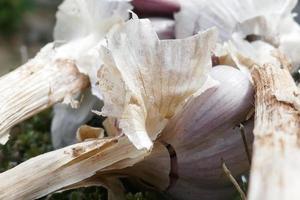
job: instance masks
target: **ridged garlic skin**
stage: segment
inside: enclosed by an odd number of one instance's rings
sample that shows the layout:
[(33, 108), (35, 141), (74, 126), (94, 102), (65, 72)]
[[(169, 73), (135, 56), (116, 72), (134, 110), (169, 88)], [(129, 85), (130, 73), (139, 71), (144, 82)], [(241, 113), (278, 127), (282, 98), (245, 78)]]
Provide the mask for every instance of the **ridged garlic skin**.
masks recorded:
[[(188, 103), (176, 117), (172, 119), (161, 135), (160, 141), (169, 144), (174, 148), (177, 158), (178, 179), (168, 192), (175, 199), (181, 200), (218, 199), (223, 200), (227, 199), (233, 194), (234, 190), (232, 185), (222, 169), (222, 159), (235, 177), (249, 170), (249, 164), (238, 125), (246, 119), (246, 117), (253, 106), (254, 96), (252, 85), (247, 76), (240, 71), (232, 67), (226, 66), (218, 66), (211, 69), (210, 76), (219, 82), (218, 87), (209, 89), (199, 96)], [(248, 146), (251, 147), (253, 123), (251, 121), (246, 123), (246, 134), (249, 143)]]

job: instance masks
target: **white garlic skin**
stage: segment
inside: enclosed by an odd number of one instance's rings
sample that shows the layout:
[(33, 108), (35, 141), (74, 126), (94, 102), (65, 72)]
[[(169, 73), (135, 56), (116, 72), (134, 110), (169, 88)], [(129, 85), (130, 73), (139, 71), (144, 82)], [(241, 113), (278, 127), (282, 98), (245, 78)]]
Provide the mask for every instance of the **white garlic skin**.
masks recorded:
[[(254, 100), (254, 93), (252, 85), (247, 76), (240, 71), (232, 67), (226, 66), (215, 66), (210, 73), (211, 77), (220, 82), (216, 90), (208, 90), (187, 104), (180, 113), (173, 118), (161, 135), (160, 140), (171, 145), (176, 152), (178, 170), (177, 171), (178, 179), (167, 191), (174, 199), (183, 200), (220, 200), (228, 200), (235, 192), (231, 183), (222, 168), (222, 158), (234, 176), (240, 175), (249, 169), (249, 164), (240, 132), (236, 126), (245, 120), (247, 115), (253, 106)], [(246, 131), (250, 149), (251, 147), (252, 139), (253, 122), (251, 121), (246, 124)], [(159, 174), (156, 176), (166, 176), (166, 174)], [(151, 179), (146, 181), (151, 183)]]

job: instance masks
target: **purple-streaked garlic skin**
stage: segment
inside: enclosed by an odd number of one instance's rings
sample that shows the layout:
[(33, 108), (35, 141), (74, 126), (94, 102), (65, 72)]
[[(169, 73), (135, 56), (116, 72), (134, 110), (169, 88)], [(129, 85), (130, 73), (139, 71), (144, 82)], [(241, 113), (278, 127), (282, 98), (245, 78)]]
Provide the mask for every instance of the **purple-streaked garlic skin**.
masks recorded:
[[(161, 135), (160, 140), (171, 145), (176, 150), (178, 179), (168, 191), (174, 198), (179, 200), (218, 199), (228, 199), (234, 191), (232, 185), (222, 169), (222, 159), (234, 176), (240, 175), (249, 169), (249, 164), (238, 125), (245, 120), (247, 115), (253, 106), (254, 97), (254, 93), (252, 85), (248, 78), (240, 71), (232, 67), (224, 66), (218, 66), (211, 69), (210, 76), (219, 82), (218, 87), (209, 89), (202, 94), (191, 101), (168, 123), (168, 125)], [(246, 123), (246, 136), (248, 140), (248, 146), (251, 147), (253, 122)]]
[(174, 20), (166, 18), (150, 18), (151, 23), (159, 38), (159, 39), (163, 40), (164, 39), (174, 39), (175, 37), (175, 24)]
[(178, 12), (180, 9), (180, 5), (178, 1), (176, 0), (133, 0), (132, 3), (133, 7), (134, 5), (134, 10), (140, 17), (159, 16), (164, 16), (172, 18), (173, 17), (173, 13)]

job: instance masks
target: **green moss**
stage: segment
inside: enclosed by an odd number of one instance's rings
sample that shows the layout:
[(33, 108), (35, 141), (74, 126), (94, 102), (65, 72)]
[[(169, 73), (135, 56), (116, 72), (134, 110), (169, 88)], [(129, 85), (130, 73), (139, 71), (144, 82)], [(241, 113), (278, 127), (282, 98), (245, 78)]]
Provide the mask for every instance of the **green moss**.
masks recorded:
[(0, 0), (0, 33), (3, 35), (7, 35), (11, 34), (18, 29), (21, 23), (23, 14), (33, 6), (33, 4), (32, 0)]
[(18, 125), (12, 129), (11, 134), (10, 140), (8, 141), (6, 145), (0, 145), (0, 172), (2, 172), (13, 167), (26, 160), (30, 158), (52, 150), (51, 140), (49, 132), (50, 128), (51, 116), (50, 111), (46, 111)]

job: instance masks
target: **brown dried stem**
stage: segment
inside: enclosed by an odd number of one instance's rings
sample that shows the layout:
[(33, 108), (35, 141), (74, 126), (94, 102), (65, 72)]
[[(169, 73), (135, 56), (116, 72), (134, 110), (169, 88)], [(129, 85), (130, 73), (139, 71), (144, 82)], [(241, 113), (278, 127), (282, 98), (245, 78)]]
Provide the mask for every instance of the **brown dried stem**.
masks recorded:
[(254, 134), (255, 138), (250, 181), (249, 196), (249, 200), (295, 200), (300, 199), (300, 145), (299, 147), (300, 121), (299, 113), (297, 101), (298, 90), (286, 66), (283, 62), (280, 66), (275, 66), (270, 64), (266, 64), (262, 66), (255, 66), (252, 72), (252, 76), (256, 86), (255, 115), (255, 123)]

